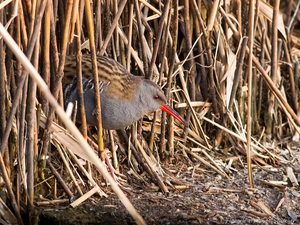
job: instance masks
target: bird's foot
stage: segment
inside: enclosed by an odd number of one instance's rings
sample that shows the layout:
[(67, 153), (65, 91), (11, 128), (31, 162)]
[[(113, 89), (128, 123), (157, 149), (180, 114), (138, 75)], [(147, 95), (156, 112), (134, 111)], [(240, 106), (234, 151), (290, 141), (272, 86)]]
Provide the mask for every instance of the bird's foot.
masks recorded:
[(126, 176), (122, 174), (117, 170), (115, 169), (111, 163), (111, 161), (109, 156), (106, 152), (110, 150), (106, 149), (107, 151), (102, 152), (104, 153), (103, 157), (104, 155), (104, 159), (106, 166), (107, 164), (107, 168), (113, 178), (116, 182), (117, 183), (121, 186), (121, 183), (125, 183), (123, 182), (126, 181)]

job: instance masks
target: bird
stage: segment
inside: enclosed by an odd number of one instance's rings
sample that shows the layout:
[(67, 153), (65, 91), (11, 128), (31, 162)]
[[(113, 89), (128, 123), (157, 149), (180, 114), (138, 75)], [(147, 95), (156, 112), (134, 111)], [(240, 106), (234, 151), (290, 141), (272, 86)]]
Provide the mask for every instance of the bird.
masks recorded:
[[(83, 89), (83, 93), (86, 115), (87, 125), (96, 126), (97, 122), (95, 114), (95, 101), (94, 88), (100, 88), (101, 105), (102, 125), (104, 129), (113, 130), (122, 129), (132, 124), (143, 117), (146, 114), (156, 111), (160, 109), (169, 114), (182, 123), (184, 123), (183, 118), (167, 104), (167, 99), (161, 87), (154, 82), (141, 76), (136, 76), (132, 74), (122, 65), (116, 61), (106, 56), (97, 56), (98, 76), (100, 83), (96, 86), (92, 77), (92, 65), (91, 58), (85, 55), (82, 59)], [(76, 73), (76, 60), (75, 56), (67, 56), (64, 72), (65, 80), (64, 96), (65, 104), (66, 105), (71, 102), (75, 103), (79, 98), (77, 90), (77, 82), (74, 78)]]

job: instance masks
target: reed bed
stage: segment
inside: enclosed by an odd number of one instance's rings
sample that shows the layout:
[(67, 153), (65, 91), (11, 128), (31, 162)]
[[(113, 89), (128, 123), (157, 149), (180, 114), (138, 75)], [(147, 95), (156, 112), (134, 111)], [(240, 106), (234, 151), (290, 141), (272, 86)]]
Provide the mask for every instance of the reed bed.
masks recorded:
[[(295, 1), (217, 1), (183, 0), (163, 1), (127, 0), (81, 1), (77, 0), (59, 1), (15, 1), (7, 0), (0, 3), (1, 38), (0, 43), (0, 121), (1, 147), (0, 151), (1, 185), (9, 204), (1, 196), (0, 204), (4, 212), (0, 218), (8, 222), (23, 224), (21, 213), (33, 214), (35, 206), (66, 204), (72, 199), (71, 206), (75, 207), (93, 195), (107, 196), (105, 185), (107, 181), (139, 225), (145, 223), (119, 188), (130, 189), (127, 179), (138, 179), (145, 185), (155, 184), (159, 191), (170, 192), (188, 185), (168, 170), (168, 166), (174, 159), (183, 160), (190, 165), (197, 164), (228, 179), (235, 165), (241, 163), (247, 166), (249, 183), (244, 186), (255, 187), (251, 168), (253, 164), (274, 166), (287, 162), (279, 153), (283, 145), (288, 145), (290, 140), (299, 141), (299, 47), (298, 6)], [(153, 80), (162, 86), (171, 106), (185, 118), (186, 125), (179, 124), (164, 113), (157, 112), (123, 131), (103, 131), (101, 127), (89, 130), (84, 123), (80, 128), (81, 134), (63, 111), (64, 64), (66, 55), (77, 55), (78, 73), (73, 76), (81, 78), (80, 65), (81, 57), (91, 57), (95, 65), (96, 55), (107, 55), (124, 65), (131, 73)], [(97, 99), (99, 109), (101, 99)], [(97, 155), (102, 156), (102, 162)]]

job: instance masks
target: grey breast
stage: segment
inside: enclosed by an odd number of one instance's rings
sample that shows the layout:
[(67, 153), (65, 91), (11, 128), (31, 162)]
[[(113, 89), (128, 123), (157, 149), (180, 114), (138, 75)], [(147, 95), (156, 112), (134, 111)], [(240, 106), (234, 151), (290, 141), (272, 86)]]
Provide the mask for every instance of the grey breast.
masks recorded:
[[(142, 117), (144, 113), (138, 102), (140, 98), (139, 94), (131, 101), (124, 99), (122, 100), (118, 98), (108, 97), (109, 87), (109, 83), (104, 85), (102, 81), (97, 88), (100, 88), (101, 106), (102, 124), (104, 129), (113, 129), (115, 130), (124, 128), (130, 125)], [(90, 125), (95, 126), (97, 125), (95, 111), (95, 102), (94, 87), (94, 83), (92, 79), (83, 79), (83, 84), (85, 107), (87, 123)], [(65, 106), (70, 102), (75, 103), (78, 99), (77, 87), (77, 82), (74, 82), (65, 88)], [(80, 112), (78, 109), (77, 115), (77, 119), (81, 118), (80, 117)]]

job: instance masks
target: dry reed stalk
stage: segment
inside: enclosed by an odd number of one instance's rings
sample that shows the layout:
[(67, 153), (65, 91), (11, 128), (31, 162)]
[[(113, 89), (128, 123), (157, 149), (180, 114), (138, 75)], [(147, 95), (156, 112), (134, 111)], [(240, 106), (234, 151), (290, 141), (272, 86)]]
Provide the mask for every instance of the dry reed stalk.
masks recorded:
[(0, 199), (1, 216), (3, 218), (1, 218), (4, 223), (5, 220), (6, 224), (18, 224), (18, 220), (17, 219), (13, 213), (5, 203), (2, 199), (1, 197)]
[[(189, 88), (189, 92), (190, 98), (193, 102), (195, 99), (195, 67), (193, 58), (192, 45), (191, 31), (190, 22), (190, 17), (189, 2), (190, 1), (186, 0), (184, 2), (184, 19), (185, 31), (184, 36), (185, 34), (185, 40), (187, 48), (187, 50), (191, 52), (186, 57), (188, 66), (187, 72), (185, 73), (188, 78), (188, 82), (187, 83)], [(184, 132), (183, 137), (186, 138), (188, 131), (188, 127), (190, 122), (191, 116), (191, 109), (189, 108), (186, 114), (185, 118), (187, 122), (187, 126), (185, 128)]]
[(253, 74), (252, 65), (253, 49), (254, 37), (255, 33), (254, 26), (254, 18), (255, 4), (255, 0), (250, 0), (249, 5), (249, 19), (248, 34), (249, 38), (248, 43), (249, 50), (248, 65), (247, 76), (248, 74), (248, 88), (247, 109), (247, 159), (247, 163), (248, 175), (249, 183), (251, 188), (254, 188), (253, 174), (252, 171), (252, 161), (251, 146), (252, 124), (252, 93), (252, 85), (253, 79), (252, 81)]
[(165, 185), (162, 178), (159, 174), (161, 174), (156, 170), (158, 170), (157, 165), (158, 165), (157, 161), (153, 158), (153, 155), (149, 156), (146, 153), (144, 149), (141, 144), (140, 144), (138, 140), (136, 140), (137, 145), (137, 149), (138, 147), (140, 153), (141, 153), (143, 158), (154, 176), (151, 178), (155, 181), (156, 181), (162, 192), (166, 193), (170, 191), (168, 189)]
[[(69, 154), (74, 162), (78, 167), (80, 171), (84, 174), (89, 181), (91, 185), (95, 186), (97, 185), (94, 179), (93, 178), (86, 170), (82, 165), (82, 164), (78, 159), (73, 152), (74, 152), (80, 156), (80, 158), (84, 159), (89, 161), (88, 156), (86, 156), (79, 145), (73, 137), (69, 134), (68, 134), (66, 130), (58, 125), (54, 122), (51, 126), (50, 130), (53, 135), (53, 139), (52, 142), (60, 152), (60, 146), (56, 146), (58, 145), (62, 145), (68, 150), (68, 154)], [(45, 116), (43, 114), (41, 117), (41, 122), (40, 124), (42, 128), (45, 128), (46, 120)], [(102, 191), (98, 193), (101, 196), (106, 196), (106, 194)], [(81, 181), (83, 182), (82, 178)]]
[(205, 48), (207, 51), (207, 65), (209, 66), (208, 79), (208, 89), (211, 96), (212, 106), (213, 112), (217, 114), (219, 114), (220, 113), (217, 105), (216, 88), (214, 80), (214, 74), (213, 67), (214, 63), (213, 62), (213, 58), (211, 49), (211, 44), (209, 40), (210, 36), (210, 34), (205, 27), (204, 23), (199, 12), (199, 10), (195, 0), (193, 0), (193, 6), (196, 13), (197, 18), (200, 26), (201, 31), (203, 32), (204, 40), (204, 44)]
[[(283, 105), (286, 110), (285, 111), (289, 114), (285, 114), (288, 116), (290, 115), (297, 124), (299, 127), (300, 123), (300, 120), (287, 102), (280, 92), (273, 83), (271, 79), (269, 78), (268, 74), (264, 68), (261, 65), (256, 56), (253, 57), (253, 62), (256, 67), (261, 74), (263, 78), (266, 82), (268, 86), (275, 96), (280, 103), (281, 104)], [(226, 21), (230, 27), (233, 31), (236, 30), (234, 26), (230, 21), (225, 14), (224, 9), (223, 11), (221, 7), (220, 10), (220, 12), (227, 18)], [(236, 32), (234, 32), (234, 37), (237, 39), (241, 38), (240, 37), (240, 35)], [(249, 50), (250, 49), (247, 49), (247, 53)]]
[(7, 172), (3, 158), (2, 153), (0, 153), (0, 167), (2, 175), (3, 178), (7, 189), (9, 199), (10, 199), (12, 207), (14, 211), (14, 212), (19, 224), (22, 225), (23, 223), (19, 208), (16, 200), (15, 195), (13, 191), (11, 182), (10, 181), (9, 176)]
[[(37, 135), (36, 118), (36, 114), (35, 105), (36, 93), (37, 87), (35, 83), (32, 79), (28, 79), (28, 86), (30, 87), (28, 90), (27, 103), (27, 107), (26, 118), (27, 124), (26, 151), (27, 155), (26, 159), (27, 177), (27, 186), (29, 205), (29, 209), (31, 210), (34, 204), (34, 178), (35, 180), (34, 173), (35, 167), (34, 162), (37, 161), (37, 139), (36, 133)], [(38, 41), (35, 49), (34, 62), (36, 68), (38, 68), (38, 61), (37, 63), (38, 57), (39, 46)]]
[(56, 179), (60, 184), (64, 190), (65, 192), (69, 197), (71, 200), (74, 196), (74, 195), (64, 180), (61, 176), (60, 174), (55, 168), (52, 163), (48, 160), (46, 160), (47, 164), (49, 167), (51, 171), (56, 178)]
[[(84, 4), (78, 4), (76, 3), (80, 3), (76, 1), (74, 5), (74, 11), (76, 11), (77, 12), (76, 17), (75, 27), (76, 37), (75, 44), (76, 42), (76, 52), (77, 58), (76, 56), (77, 64), (76, 68), (77, 82), (77, 87), (79, 99), (80, 114), (81, 122), (81, 131), (83, 136), (87, 141), (88, 135), (88, 130), (86, 120), (85, 106), (83, 94), (82, 73), (82, 66), (81, 62), (82, 58), (81, 47), (81, 39), (80, 18), (80, 14), (84, 9)], [(88, 171), (91, 176), (92, 173), (91, 165), (88, 161), (87, 165)]]
[(129, 19), (128, 17), (129, 22), (128, 35), (127, 52), (127, 57), (126, 55), (127, 62), (126, 67), (130, 72), (131, 55), (132, 38), (133, 30), (133, 22), (134, 18), (133, 15), (134, 5), (131, 1), (130, 5), (129, 14)]
[[(135, 60), (135, 61), (137, 64), (142, 74), (144, 74), (145, 73), (143, 67), (143, 63), (141, 59), (139, 58), (138, 53), (133, 47), (129, 46), (132, 56)], [(126, 46), (127, 45), (128, 47), (128, 40), (124, 32), (118, 27), (117, 26), (117, 31), (120, 36), (124, 42)]]
[(139, 5), (138, 0), (134, 0), (134, 4), (135, 8), (137, 23), (138, 27), (138, 31), (139, 41), (141, 52), (143, 64), (143, 70), (146, 78), (148, 78), (149, 73), (148, 72), (148, 61), (145, 50), (146, 49), (145, 42), (143, 38), (143, 29), (141, 19), (141, 14)]
[[(24, 84), (26, 80), (27, 75), (26, 74), (20, 78), (20, 85), (15, 96), (13, 107), (10, 114), (7, 125), (1, 144), (1, 152), (2, 152), (7, 144), (8, 139), (9, 135), (12, 125), (12, 121), (16, 112), (19, 100), (21, 96), (22, 91), (22, 87)], [(8, 178), (7, 170), (6, 170), (3, 159), (2, 155), (2, 153), (0, 158), (1, 158), (0, 162), (3, 175), (5, 179), (6, 184), (13, 207), (20, 224), (22, 224), (22, 219), (21, 219), (19, 210), (17, 206), (16, 200), (12, 190), (11, 189), (11, 185), (9, 180), (7, 180)], [(36, 31), (31, 35), (28, 48), (27, 51), (30, 59), (33, 52), (33, 46), (34, 46), (38, 36), (38, 31), (40, 27), (41, 21), (41, 15), (43, 14), (45, 7), (45, 3), (40, 6), (39, 14), (36, 16), (35, 21), (35, 25)], [(31, 162), (31, 168), (30, 172), (32, 173), (34, 167)], [(30, 181), (31, 184), (33, 183), (33, 176), (31, 176)], [(30, 196), (34, 195), (33, 194), (33, 191), (32, 190)], [(31, 190), (33, 189), (32, 185), (30, 186)]]
[(295, 83), (295, 78), (298, 76), (294, 76), (294, 72), (292, 66), (292, 62), (291, 57), (290, 50), (286, 41), (283, 42), (283, 47), (286, 61), (287, 65), (287, 70), (288, 70), (290, 86), (292, 98), (292, 106), (294, 110), (294, 111), (298, 113), (299, 108), (297, 103), (298, 101), (298, 92), (299, 94), (298, 90), (296, 90), (297, 85)]
[(107, 197), (107, 195), (102, 191), (93, 178), (88, 172), (82, 165), (82, 163), (81, 163), (73, 152), (69, 150), (68, 152), (71, 156), (73, 160), (77, 165), (78, 167), (88, 179), (92, 186), (97, 186), (99, 191), (98, 192), (99, 196), (102, 197)]
[[(191, 110), (191, 114), (192, 113), (194, 117), (196, 122), (196, 126), (199, 128), (199, 132), (197, 132), (198, 136), (200, 133), (200, 136), (204, 142), (206, 147), (210, 148), (210, 145), (207, 139), (207, 137), (204, 132), (201, 125), (199, 118), (198, 118), (194, 109), (191, 105), (191, 103), (189, 99), (187, 98), (186, 93), (184, 93), (185, 99), (186, 97), (187, 103), (188, 105)], [(190, 128), (187, 129), (187, 134), (192, 134), (192, 132)]]
[(219, 174), (225, 177), (228, 177), (227, 174), (226, 174), (222, 171), (221, 171), (216, 167), (212, 165), (203, 158), (197, 154), (196, 154), (186, 147), (184, 145), (180, 144), (182, 148), (183, 149), (190, 155), (194, 158), (195, 158), (205, 165), (206, 166), (212, 169)]
[[(145, 156), (138, 151), (137, 150), (133, 145), (130, 145), (128, 136), (127, 135), (123, 130), (122, 133), (122, 134), (126, 141), (127, 141), (128, 147), (133, 154), (136, 160), (141, 167), (142, 165), (142, 167), (146, 173), (148, 173), (151, 178), (161, 189), (162, 190), (166, 190), (164, 183), (158, 175), (159, 174), (154, 173), (153, 168), (152, 170), (151, 165), (144, 161), (143, 158), (148, 157), (146, 153)], [(141, 146), (140, 144), (137, 145)]]
[[(62, 93), (61, 86), (62, 81), (64, 73), (65, 56), (66, 56), (67, 49), (69, 38), (70, 26), (71, 14), (73, 6), (73, 2), (72, 0), (68, 0), (66, 9), (67, 9), (65, 20), (63, 35), (62, 42), (61, 53), (57, 71), (56, 76), (56, 78), (53, 90), (53, 94), (56, 99), (58, 99), (59, 93)], [(43, 140), (43, 147), (41, 155), (42, 165), (44, 167), (45, 167), (48, 149), (50, 141), (50, 136), (49, 129), (54, 118), (54, 109), (50, 107), (49, 112), (47, 118), (47, 124), (45, 129), (44, 132), (42, 140)]]
[[(95, 33), (95, 45), (97, 49), (100, 49), (103, 44), (103, 37), (102, 30), (100, 29), (98, 29), (102, 27), (102, 18), (101, 20), (102, 12), (102, 5), (100, 1), (96, 1), (95, 4), (95, 21), (96, 19), (95, 28), (96, 26)], [(82, 2), (81, 0), (80, 2)]]
[(75, 31), (77, 36), (76, 39), (76, 55), (77, 64), (76, 68), (77, 80), (77, 87), (79, 99), (80, 114), (81, 118), (81, 131), (85, 139), (87, 139), (87, 132), (88, 132), (87, 128), (86, 119), (85, 106), (83, 94), (82, 74), (82, 66), (81, 62), (82, 60), (81, 45), (80, 41), (81, 37), (81, 34), (79, 20), (79, 15), (77, 15), (76, 22), (75, 27), (76, 25), (76, 27)]
[[(168, 62), (169, 62), (168, 66), (167, 83), (167, 88), (165, 94), (166, 92), (167, 99), (172, 99), (171, 91), (172, 85), (172, 75), (174, 71), (175, 65), (175, 57), (177, 44), (178, 34), (178, 2), (177, 0), (173, 0), (172, 3), (169, 13), (169, 17), (167, 25), (168, 25), (166, 29), (164, 38), (165, 42), (164, 52), (163, 57), (164, 62), (166, 62), (167, 61), (164, 56), (167, 49), (168, 44), (167, 40), (169, 31), (171, 27), (171, 29), (170, 34), (171, 32), (172, 40), (171, 51)], [(168, 140), (169, 153), (170, 157), (174, 157), (175, 152), (174, 139), (174, 120), (173, 118), (169, 116), (168, 119), (168, 127), (167, 125), (168, 136), (167, 140)], [(172, 16), (172, 6), (174, 9), (174, 13)]]
[[(154, 158), (156, 146), (160, 146), (161, 155), (170, 152), (170, 156), (175, 156), (183, 142), (187, 146), (182, 150), (188, 161), (194, 157), (185, 149), (201, 148), (205, 157), (200, 156), (203, 161), (209, 159), (215, 170), (222, 171), (224, 168), (215, 162), (211, 149), (213, 144), (222, 145), (228, 142), (235, 146), (243, 157), (246, 153), (246, 140), (250, 149), (252, 160), (262, 165), (274, 164), (286, 161), (273, 150), (262, 146), (266, 128), (271, 137), (281, 136), (290, 132), (300, 132), (297, 101), (299, 92), (297, 85), (297, 62), (293, 64), (294, 53), (290, 47), (293, 42), (296, 18), (292, 16), (291, 3), (287, 9), (285, 24), (289, 27), (287, 35), (282, 28), (282, 16), (277, 7), (273, 7), (261, 1), (256, 1), (255, 13), (250, 22), (244, 19), (253, 5), (242, 1), (233, 1), (221, 6), (219, 0), (209, 4), (201, 0), (185, 1), (179, 6), (177, 0), (162, 2), (150, 2), (139, 0), (129, 2), (113, 0), (93, 2), (95, 15), (90, 15), (90, 23), (84, 19), (84, 1), (74, 0), (70, 19), (68, 11), (71, 1), (41, 1), (47, 5), (42, 28), (38, 19), (42, 12), (36, 1), (25, 0), (2, 8), (0, 20), (7, 21), (8, 30), (20, 47), (26, 50), (28, 58), (32, 57), (36, 64), (39, 57), (36, 46), (43, 45), (41, 70), (48, 87), (53, 89), (61, 104), (63, 102), (60, 79), (64, 62), (59, 62), (58, 51), (67, 54), (67, 49), (80, 55), (83, 47), (88, 41), (95, 42), (93, 53), (100, 50), (125, 65), (130, 71), (151, 77), (166, 88), (166, 93), (171, 104), (175, 102), (182, 112), (189, 108), (191, 116), (187, 116), (189, 127), (185, 129), (186, 139), (178, 137), (183, 131), (181, 127), (169, 119), (162, 118), (163, 125), (160, 133), (156, 122), (158, 113), (153, 118), (148, 148), (145, 133), (149, 131), (149, 123), (140, 123), (137, 129), (131, 134), (134, 146), (129, 143), (129, 152), (125, 151), (126, 147), (110, 134), (114, 167), (118, 169), (118, 153), (127, 156), (127, 162), (134, 171), (133, 176), (147, 182), (140, 174), (144, 171), (162, 190), (167, 190), (171, 184), (166, 170), (161, 173), (159, 157)], [(15, 62), (12, 53), (8, 49), (3, 47), (3, 39), (0, 39), (0, 48), (6, 52), (1, 58), (0, 65), (1, 76), (0, 89), (1, 114), (0, 121), (1, 146), (2, 158), (1, 170), (6, 175), (5, 179), (10, 199), (17, 198), (13, 203), (13, 209), (17, 216), (21, 204), (29, 198), (28, 205), (33, 204), (33, 186), (36, 181), (32, 175), (37, 165), (33, 159), (36, 157), (37, 142), (41, 135), (36, 128), (45, 122), (39, 119), (39, 106), (35, 107), (38, 102), (34, 101), (36, 92), (32, 82), (22, 75), (19, 61)], [(244, 34), (251, 29), (247, 26), (253, 26), (252, 42), (257, 41), (246, 50), (241, 49), (237, 55), (240, 43), (245, 46)], [(15, 193), (8, 182), (12, 179), (13, 159), (17, 157), (18, 167)], [(252, 68), (252, 79), (243, 75), (243, 53), (248, 59), (248, 69)], [(38, 92), (38, 101), (42, 103), (42, 111), (50, 114), (48, 107), (48, 99)], [(81, 165), (85, 175), (95, 189), (99, 190), (95, 180)], [(231, 92), (226, 91), (228, 76), (236, 76)], [(252, 130), (244, 131), (247, 110), (247, 124), (252, 110)], [(238, 65), (230, 70), (229, 57), (237, 58)], [(57, 141), (54, 134), (51, 148), (59, 148), (63, 141)], [(95, 31), (88, 31), (93, 37), (87, 40), (87, 26), (97, 25)], [(54, 198), (60, 194), (59, 185), (54, 179)], [(70, 39), (63, 33), (70, 22)], [(229, 100), (230, 113), (224, 115), (227, 100)], [(9, 136), (17, 133), (16, 142), (10, 142)], [(280, 82), (273, 79), (277, 75), (282, 78), (289, 82)], [(267, 109), (264, 104), (269, 94), (271, 102)], [(269, 112), (269, 125), (262, 118)], [(87, 128), (83, 126), (82, 132), (87, 139)], [(45, 138), (41, 148), (49, 148)], [(72, 186), (80, 193), (80, 183)], [(75, 33), (79, 36), (70, 44), (66, 42), (73, 39)], [(57, 84), (50, 74), (58, 75)], [(78, 74), (80, 74), (80, 57), (78, 57)], [(248, 87), (248, 102), (245, 101), (247, 94), (245, 87)], [(207, 21), (203, 20), (205, 13), (209, 15)], [(42, 149), (43, 158), (49, 157)], [(46, 135), (51, 126), (43, 130)], [(55, 159), (51, 158), (50, 162), (55, 166)], [(18, 18), (13, 12), (18, 8)], [(25, 157), (25, 150), (32, 154)], [(68, 171), (75, 171), (71, 164)], [(43, 31), (40, 39), (36, 34)], [(256, 140), (251, 135), (260, 135)], [(74, 158), (73, 163), (81, 164)], [(279, 22), (275, 24), (277, 14)], [(25, 190), (28, 195), (21, 195)], [(248, 167), (250, 163), (248, 150)], [(7, 97), (12, 96), (13, 102)], [(81, 178), (83, 187), (85, 181)], [(206, 117), (213, 117), (209, 121)], [(45, 201), (41, 204), (50, 204)], [(161, 141), (159, 145), (159, 132)], [(278, 41), (282, 35), (283, 39)]]
[(100, 191), (99, 187), (97, 186), (95, 186), (95, 187), (91, 189), (91, 190), (87, 192), (79, 198), (75, 200), (75, 201), (70, 204), (70, 206), (72, 206), (74, 208), (78, 206), (83, 202), (91, 197), (91, 196)]
[[(19, 87), (15, 96), (14, 103), (13, 101), (11, 112), (9, 116), (7, 121), (7, 125), (3, 136), (1, 141), (1, 145), (0, 149), (1, 153), (3, 153), (9, 137), (9, 133), (10, 133), (13, 122), (14, 116), (15, 116), (21, 94), (23, 90), (22, 88), (25, 82), (27, 76), (26, 72), (20, 79), (19, 83)], [(29, 44), (27, 50), (27, 57), (30, 59), (33, 53), (34, 48), (39, 32), (39, 28), (40, 30), (42, 16), (44, 12), (46, 4), (42, 4), (40, 7), (39, 13), (36, 18), (34, 31), (30, 38)]]
[[(43, 31), (44, 36), (42, 40), (43, 50), (42, 48), (43, 53), (42, 72), (42, 76), (48, 86), (50, 86), (50, 40), (51, 12), (51, 4), (49, 0), (46, 7), (44, 18)], [(48, 113), (48, 104), (45, 98), (40, 93), (40, 101), (42, 105), (42, 110), (46, 113)]]
[(295, 125), (299, 127), (300, 125), (300, 120), (289, 104), (288, 104), (286, 100), (278, 89), (272, 81), (265, 69), (263, 68), (257, 58), (254, 55), (253, 60), (253, 62), (263, 77), (267, 84), (270, 89), (276, 97), (280, 104), (283, 106), (287, 116), (291, 118), (291, 119), (295, 121)]
[(72, 182), (74, 183), (75, 187), (80, 195), (83, 195), (83, 193), (73, 173), (71, 169), (71, 167), (63, 152), (63, 151), (59, 145), (57, 143), (56, 148), (57, 146), (57, 150), (63, 162), (64, 166), (66, 169), (71, 178)]
[[(6, 82), (7, 80), (5, 66), (5, 62), (3, 41), (1, 38), (0, 43), (0, 125), (0, 135), (2, 140), (6, 125), (6, 111), (7, 113), (6, 106), (6, 95), (7, 97), (6, 88)], [(1, 11), (0, 14), (0, 22), (3, 23), (3, 11)]]
[[(90, 2), (89, 0), (85, 0), (85, 10), (88, 29), (88, 34), (91, 53), (92, 65), (92, 69), (95, 87), (99, 84), (98, 70), (97, 66), (96, 51), (94, 33), (94, 29), (92, 17), (93, 13), (91, 8), (90, 6)], [(104, 160), (104, 153), (103, 132), (102, 124), (101, 109), (101, 105), (100, 90), (97, 88), (94, 88), (94, 90), (96, 105), (95, 113), (97, 122), (98, 134), (98, 140), (99, 154), (102, 160)], [(100, 51), (100, 55), (103, 55), (105, 49), (106, 49), (108, 42), (109, 41), (105, 42), (107, 40), (105, 40), (101, 50)], [(109, 36), (108, 40), (111, 38)]]
[(234, 81), (230, 98), (228, 106), (228, 110), (231, 110), (234, 101), (238, 86), (240, 82), (240, 80), (242, 76), (242, 68), (243, 66), (246, 49), (247, 44), (248, 40), (248, 38), (246, 37), (242, 39), (241, 47), (240, 50), (239, 55), (237, 60), (238, 64), (236, 70), (235, 69)]
[(171, 0), (167, 0), (164, 5), (163, 12), (161, 16), (159, 21), (158, 28), (156, 35), (156, 37), (152, 53), (152, 57), (150, 63), (149, 69), (147, 77), (151, 80), (153, 80), (153, 70), (156, 60), (162, 36), (165, 22), (168, 17), (170, 4)]
[(115, 170), (119, 171), (119, 165), (117, 153), (117, 144), (115, 144), (115, 141), (113, 135), (113, 133), (110, 129), (109, 132), (109, 137), (111, 145), (112, 159), (112, 161), (114, 169), (117, 169)]
[[(108, 44), (111, 40), (111, 39), (113, 32), (118, 24), (118, 21), (124, 8), (127, 1), (126, 0), (122, 0), (120, 3), (118, 11), (114, 18), (114, 19), (108, 32), (106, 35), (106, 37), (100, 50), (100, 55), (103, 55), (106, 49)], [(90, 21), (92, 24), (92, 16), (91, 14)], [(91, 40), (90, 41), (91, 43)], [(92, 48), (91, 49), (92, 51)]]
[[(274, 3), (273, 13), (272, 30), (272, 34), (271, 39), (272, 37), (271, 57), (271, 78), (273, 83), (277, 86), (278, 76), (278, 59), (279, 61), (278, 54), (278, 28), (277, 30), (278, 25), (279, 7), (280, 2), (281, 1), (277, 0)], [(268, 107), (266, 123), (266, 133), (267, 135), (271, 135), (272, 131), (272, 126), (274, 114), (273, 115), (273, 110), (275, 103), (275, 98), (273, 94), (272, 93), (269, 97), (268, 102)]]
[[(158, 48), (160, 44), (161, 39), (164, 30), (164, 33), (163, 40), (166, 40), (169, 32), (170, 25), (171, 13), (169, 10), (170, 5), (170, 1), (166, 1), (168, 2), (164, 5), (164, 10), (161, 18), (158, 25), (158, 32), (157, 32), (159, 40), (156, 40), (155, 44), (154, 45), (154, 52), (152, 57), (150, 66), (149, 71), (149, 75), (150, 79), (153, 79), (153, 69), (155, 61), (157, 56)], [(160, 143), (159, 154), (162, 160), (166, 158), (166, 137), (165, 139), (166, 133), (166, 113), (162, 112), (161, 117), (161, 130)], [(168, 44), (168, 43), (169, 42), (165, 41), (164, 42), (161, 46), (162, 46), (162, 53), (159, 57), (162, 66), (160, 71), (159, 78), (160, 86), (162, 82), (165, 66), (164, 65), (169, 62), (167, 62), (166, 56), (166, 52)], [(164, 91), (166, 95), (167, 99), (170, 99), (171, 84), (171, 80), (170, 78), (172, 74), (170, 71), (167, 71), (168, 75), (167, 80), (167, 86)], [(167, 142), (169, 143), (169, 151), (173, 148), (170, 143), (171, 142)], [(154, 132), (154, 121), (153, 124), (151, 132)], [(172, 135), (172, 132), (169, 128), (169, 135)], [(152, 136), (152, 141), (154, 140), (154, 133)], [(151, 144), (152, 150), (153, 148), (153, 143)], [(169, 137), (168, 141), (170, 141)]]

